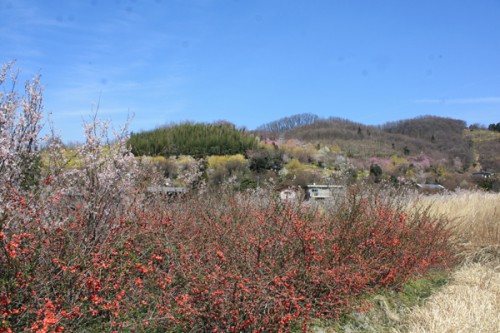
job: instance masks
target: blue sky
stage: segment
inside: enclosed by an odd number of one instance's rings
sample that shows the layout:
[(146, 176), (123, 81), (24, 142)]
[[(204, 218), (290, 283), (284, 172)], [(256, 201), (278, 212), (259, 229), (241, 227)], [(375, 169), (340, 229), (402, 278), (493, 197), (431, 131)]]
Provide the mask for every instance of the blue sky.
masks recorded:
[(187, 120), (209, 122), (223, 119), (251, 130), (264, 123), (299, 113), (313, 113), (323, 117), (340, 117), (367, 124), (378, 124), (425, 115), (449, 117), (486, 125), (500, 121), (500, 0), (451, 1), (369, 0), (336, 1), (317, 0), (0, 0), (0, 63), (15, 59), (24, 79), (40, 72), (44, 87), (45, 109), (66, 142), (82, 141), (81, 121), (90, 115), (100, 99), (99, 116), (118, 126), (125, 122), (128, 114), (132, 115), (131, 131), (149, 130), (165, 124)]

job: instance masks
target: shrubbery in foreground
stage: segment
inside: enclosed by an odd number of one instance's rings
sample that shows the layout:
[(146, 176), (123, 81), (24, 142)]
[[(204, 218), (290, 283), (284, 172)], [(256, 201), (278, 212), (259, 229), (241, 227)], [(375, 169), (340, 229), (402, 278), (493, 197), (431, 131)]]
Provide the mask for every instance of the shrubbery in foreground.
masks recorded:
[[(43, 210), (31, 211), (27, 198), (14, 194), (2, 198), (6, 209), (2, 214), (0, 228), (0, 297), (1, 331), (31, 330), (36, 332), (63, 331), (190, 331), (199, 332), (284, 331), (307, 329), (311, 318), (336, 319), (354, 309), (366, 309), (368, 305), (355, 301), (360, 296), (382, 288), (396, 288), (416, 274), (447, 265), (452, 259), (448, 241), (449, 235), (443, 224), (429, 218), (425, 213), (411, 214), (396, 210), (390, 203), (383, 203), (374, 197), (361, 198), (360, 193), (352, 192), (335, 214), (282, 204), (272, 200), (264, 200), (257, 204), (250, 195), (227, 197), (223, 200), (187, 200), (165, 205), (159, 201), (130, 207), (127, 213), (110, 220), (107, 236), (94, 243), (86, 228), (86, 216), (76, 209), (63, 221), (42, 221)], [(65, 207), (58, 197), (46, 204), (59, 206), (62, 212)]]
[(13, 88), (0, 93), (0, 285), (0, 332), (97, 332), (128, 331), (173, 332), (243, 332), (307, 330), (311, 319), (336, 319), (354, 309), (366, 309), (368, 305), (358, 301), (359, 297), (382, 288), (397, 288), (414, 275), (450, 264), (452, 257), (448, 231), (442, 223), (421, 212), (406, 213), (385, 198), (353, 190), (335, 211), (323, 211), (280, 203), (260, 193), (188, 199), (166, 204), (163, 198), (146, 200), (141, 192), (145, 176), (126, 146), (127, 138), (125, 129), (109, 141), (107, 124), (95, 118), (84, 124), (86, 140), (76, 151), (75, 160), (82, 164), (69, 169), (70, 160), (54, 135), (46, 143), (43, 166), (38, 149), (41, 111), (41, 89), (37, 79), (27, 84), (23, 96), (15, 94), (15, 75), (10, 75), (10, 65), (0, 70), (0, 86), (13, 76)]

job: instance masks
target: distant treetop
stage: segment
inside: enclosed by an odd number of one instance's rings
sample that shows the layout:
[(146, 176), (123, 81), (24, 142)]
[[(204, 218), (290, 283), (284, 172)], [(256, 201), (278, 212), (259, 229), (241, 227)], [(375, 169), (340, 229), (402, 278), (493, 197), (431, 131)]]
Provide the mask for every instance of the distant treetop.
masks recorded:
[(493, 124), (495, 123), (489, 125), (488, 128), (488, 130), (493, 131), (495, 131), (500, 132), (500, 122), (496, 124)]
[(297, 114), (289, 117), (285, 117), (275, 121), (262, 125), (257, 128), (258, 131), (264, 131), (273, 133), (277, 134), (282, 133), (288, 131), (297, 127), (308, 125), (315, 123), (319, 118), (317, 115), (309, 113), (303, 113), (301, 114)]

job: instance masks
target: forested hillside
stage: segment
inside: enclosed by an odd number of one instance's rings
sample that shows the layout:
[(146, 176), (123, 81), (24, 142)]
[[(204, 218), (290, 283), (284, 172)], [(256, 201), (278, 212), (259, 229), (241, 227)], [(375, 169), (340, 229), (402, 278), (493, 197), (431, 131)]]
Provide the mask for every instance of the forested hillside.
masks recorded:
[[(316, 118), (314, 122), (295, 126), (286, 131), (279, 131), (279, 137), (285, 140), (299, 140), (305, 144), (334, 147), (339, 156), (347, 156), (351, 166), (349, 173), (353, 174), (352, 170), (356, 168), (358, 178), (360, 169), (370, 173), (374, 170), (381, 170), (381, 174), (392, 179), (404, 179), (419, 182), (441, 183), (449, 188), (466, 187), (484, 181), (470, 176), (481, 169), (497, 173), (500, 168), (500, 139), (494, 123), (487, 128), (477, 124), (469, 126), (462, 120), (432, 116), (422, 116), (417, 118), (388, 123), (378, 126), (369, 126), (344, 119), (331, 117), (327, 119)], [(287, 117), (259, 127), (261, 137), (276, 138), (276, 128), (285, 128), (292, 117)], [(261, 129), (268, 129), (267, 133)]]
[(339, 118), (319, 119), (311, 124), (296, 127), (284, 133), (285, 138), (294, 138), (305, 141), (326, 144), (334, 142), (351, 155), (358, 158), (381, 157), (389, 157), (395, 154), (404, 155), (426, 154), (436, 159), (446, 159), (450, 161), (457, 159), (466, 167), (470, 166), (473, 162), (472, 146), (470, 140), (462, 134), (467, 125), (463, 121), (446, 118), (427, 116), (413, 119), (390, 123), (380, 126), (368, 126)]
[[(366, 179), (376, 182), (388, 179), (395, 184), (438, 183), (448, 188), (481, 186), (484, 182), (473, 177), (473, 173), (485, 169), (496, 172), (500, 164), (500, 137), (498, 132), (474, 127), (467, 128), (466, 123), (461, 120), (431, 116), (426, 116), (384, 124), (379, 126), (370, 126), (335, 117), (323, 119), (313, 114), (305, 113), (287, 117), (259, 126), (257, 130), (250, 132), (236, 128), (232, 123), (220, 122), (211, 124), (199, 123), (188, 123), (176, 124), (141, 133), (133, 133), (129, 141), (133, 153), (137, 156), (155, 156), (164, 158), (156, 163), (172, 184), (184, 185), (194, 183), (184, 181), (181, 175), (194, 166), (195, 160), (187, 160), (185, 156), (204, 160), (200, 175), (209, 185), (218, 186), (229, 182), (239, 189), (256, 186), (264, 180), (269, 179), (278, 184), (303, 186), (313, 182), (326, 183)], [(487, 188), (494, 188), (489, 182)]]
[(447, 153), (447, 159), (453, 159), (459, 158), (465, 168), (469, 167), (473, 162), (473, 151), (472, 142), (463, 134), (467, 124), (461, 120), (431, 116), (426, 116), (413, 119), (390, 123), (383, 126), (384, 132), (402, 134), (414, 138), (421, 139), (430, 143), (429, 148)]

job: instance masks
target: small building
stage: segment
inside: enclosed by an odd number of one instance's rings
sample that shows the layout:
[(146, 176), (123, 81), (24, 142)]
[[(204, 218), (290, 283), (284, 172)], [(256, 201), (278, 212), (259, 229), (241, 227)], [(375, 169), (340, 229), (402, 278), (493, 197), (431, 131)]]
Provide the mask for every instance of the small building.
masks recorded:
[(313, 199), (318, 200), (330, 198), (335, 194), (339, 194), (340, 193), (344, 190), (344, 186), (340, 185), (321, 185), (314, 184), (310, 185), (306, 185), (306, 199)]
[(416, 186), (417, 188), (421, 190), (432, 191), (438, 191), (445, 190), (445, 187), (439, 184), (421, 184), (417, 183)]
[(188, 189), (185, 187), (181, 187), (161, 186), (152, 186), (148, 187), (146, 192), (149, 194), (156, 194), (165, 195), (170, 197), (174, 197), (182, 195), (188, 192)]
[(480, 170), (479, 172), (475, 172), (471, 175), (475, 178), (483, 178), (487, 179), (492, 178), (495, 174), (492, 172), (491, 172), (484, 170)]

